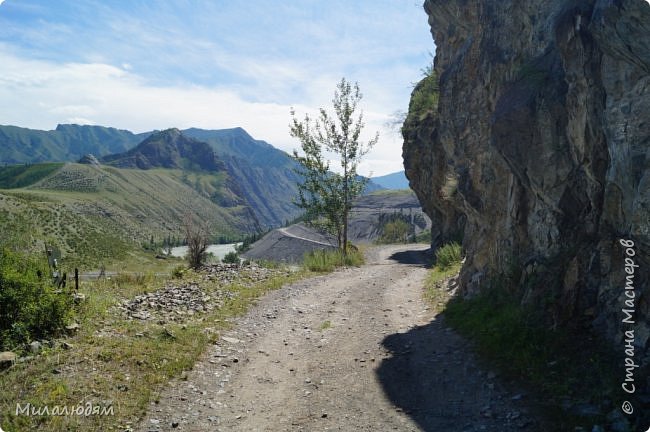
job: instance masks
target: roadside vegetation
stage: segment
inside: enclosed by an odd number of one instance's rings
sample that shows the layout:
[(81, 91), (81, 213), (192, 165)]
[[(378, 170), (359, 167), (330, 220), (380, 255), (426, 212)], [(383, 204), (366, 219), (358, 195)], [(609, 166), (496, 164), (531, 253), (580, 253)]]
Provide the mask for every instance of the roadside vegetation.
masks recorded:
[(376, 241), (377, 244), (414, 243), (429, 243), (431, 234), (429, 229), (424, 229), (428, 224), (423, 215), (418, 213), (413, 214), (401, 212), (381, 213), (378, 220), (380, 235)]
[[(229, 326), (230, 319), (245, 312), (255, 299), (273, 289), (311, 275), (308, 270), (301, 269), (292, 271), (280, 267), (273, 270), (268, 277), (260, 278), (242, 271), (234, 280), (227, 281), (208, 277), (209, 273), (193, 271), (172, 261), (167, 262), (167, 277), (152, 272), (133, 274), (123, 273), (97, 280), (82, 282), (80, 290), (86, 300), (65, 313), (55, 323), (44, 323), (47, 331), (30, 333), (25, 340), (48, 337), (39, 353), (23, 351), (21, 360), (7, 370), (0, 372), (0, 427), (8, 431), (31, 430), (56, 431), (79, 430), (89, 431), (132, 430), (167, 382), (173, 378), (182, 379), (209, 345)], [(158, 292), (169, 286), (183, 287), (194, 284), (200, 286), (203, 295), (223, 298), (215, 309), (176, 317), (174, 313), (164, 319), (136, 319), (125, 313), (124, 302), (139, 296)], [(93, 405), (106, 408), (113, 406), (113, 416), (36, 416), (16, 415), (16, 403), (38, 407)], [(48, 330), (57, 327), (68, 318), (79, 324), (78, 330), (62, 339), (52, 339), (57, 333)], [(13, 273), (22, 272), (23, 268), (16, 261), (6, 262)], [(15, 346), (15, 338), (10, 338), (7, 346)], [(69, 298), (58, 293), (56, 299)], [(29, 321), (25, 328), (32, 330)]]
[[(583, 329), (553, 329), (548, 326), (540, 308), (529, 305), (523, 305), (520, 296), (515, 293), (512, 286), (499, 281), (471, 299), (454, 298), (446, 305), (445, 318), (448, 324), (475, 343), (477, 351), (508, 378), (518, 380), (533, 390), (543, 402), (542, 408), (558, 430), (571, 430), (575, 427), (591, 428), (595, 422), (603, 422), (606, 418), (594, 417), (590, 412), (598, 412), (616, 399), (619, 383), (620, 368), (615, 356), (598, 337)], [(608, 410), (616, 410), (612, 405)]]
[(411, 235), (411, 226), (405, 221), (401, 219), (396, 219), (396, 220), (385, 223), (382, 228), (382, 233), (377, 242), (381, 244), (402, 243), (408, 243), (410, 239), (414, 239), (414, 235)]
[(619, 384), (616, 378), (620, 371), (615, 356), (598, 337), (578, 327), (571, 329), (553, 329), (543, 314), (543, 309), (522, 302), (521, 294), (525, 291), (520, 285), (520, 275), (514, 265), (508, 273), (489, 281), (478, 295), (468, 298), (455, 295), (456, 278), (460, 270), (462, 257), (460, 245), (452, 242), (436, 250), (436, 261), (426, 281), (425, 296), (436, 312), (443, 313), (445, 323), (473, 342), (481, 358), (505, 377), (528, 387), (555, 430), (572, 430), (576, 427), (586, 427), (589, 431), (595, 422), (605, 422), (604, 418), (588, 418), (589, 407), (601, 407), (611, 404), (610, 410), (616, 411), (611, 402), (616, 399)]
[[(184, 379), (201, 355), (229, 326), (232, 318), (245, 312), (257, 298), (284, 285), (315, 274), (332, 271), (341, 266), (357, 266), (363, 264), (363, 253), (350, 245), (347, 255), (339, 251), (319, 252), (308, 255), (301, 267), (290, 269), (278, 263), (259, 263), (251, 267), (248, 261), (242, 263), (236, 251), (227, 255), (222, 262), (242, 264), (235, 277), (222, 279), (210, 270), (194, 270), (181, 258), (156, 259), (151, 253), (138, 255), (139, 262), (125, 261), (116, 275), (108, 268), (108, 275), (98, 279), (81, 281), (79, 292), (83, 300), (74, 302), (71, 287), (58, 292), (50, 282), (46, 258), (38, 254), (22, 255), (7, 249), (0, 254), (0, 351), (14, 351), (19, 359), (12, 366), (0, 371), (0, 427), (6, 430), (83, 431), (132, 430), (171, 379)], [(175, 312), (155, 318), (140, 318), (130, 314), (127, 304), (140, 297), (156, 295), (170, 288), (181, 289), (190, 286), (198, 286), (203, 297), (220, 299), (215, 308), (176, 316)], [(23, 409), (29, 404), (33, 408), (91, 406), (112, 410), (112, 415), (66, 416), (16, 414), (17, 402)], [(332, 323), (324, 322), (320, 330), (325, 331)], [(29, 344), (35, 341), (39, 347), (32, 349)], [(232, 271), (225, 269), (224, 274), (232, 275)]]
[(458, 275), (461, 267), (462, 259), (461, 248), (458, 243), (449, 243), (437, 249), (435, 255), (435, 263), (429, 273), (425, 282), (425, 297), (432, 306), (436, 313), (442, 312), (451, 298), (453, 293), (449, 286), (450, 280)]
[[(332, 102), (333, 114), (321, 108), (318, 116), (312, 119), (307, 113), (302, 121), (297, 119), (295, 111), (291, 109), (292, 121), (290, 125), (290, 135), (300, 140), (301, 152), (294, 150), (292, 158), (300, 165), (296, 172), (302, 178), (298, 184), (298, 198), (295, 204), (305, 210), (306, 221), (318, 224), (336, 236), (341, 254), (345, 256), (348, 252), (348, 223), (354, 199), (361, 195), (366, 186), (368, 179), (358, 175), (357, 170), (362, 159), (380, 139), (378, 132), (366, 143), (359, 138), (365, 125), (363, 121), (363, 112), (359, 106), (362, 96), (358, 83), (351, 84), (344, 77), (337, 85)], [(341, 173), (330, 170), (329, 154), (334, 156), (335, 163), (339, 165)]]
[(0, 351), (11, 351), (32, 341), (59, 335), (72, 316), (73, 303), (71, 297), (65, 293), (57, 292), (52, 285), (49, 276), (49, 271), (45, 262), (40, 262), (32, 257), (3, 248), (0, 252)]
[(315, 272), (329, 272), (334, 271), (337, 267), (354, 266), (361, 266), (364, 262), (364, 257), (361, 251), (354, 247), (349, 247), (347, 255), (338, 250), (317, 250), (307, 253), (304, 258), (303, 266), (310, 271)]

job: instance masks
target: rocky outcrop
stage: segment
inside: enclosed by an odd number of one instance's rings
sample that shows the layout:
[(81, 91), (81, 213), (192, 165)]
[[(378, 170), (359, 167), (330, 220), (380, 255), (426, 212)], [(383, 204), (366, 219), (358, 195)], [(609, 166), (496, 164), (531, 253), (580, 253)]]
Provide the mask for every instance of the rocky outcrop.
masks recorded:
[(101, 162), (120, 168), (136, 168), (145, 170), (156, 168), (181, 169), (196, 171), (218, 172), (225, 170), (224, 164), (208, 144), (185, 136), (177, 129), (169, 129), (164, 131), (155, 133), (148, 137), (134, 148), (124, 153), (105, 156)]
[[(467, 258), (460, 276), (461, 291), (469, 296), (499, 277), (509, 277), (520, 290), (522, 301), (545, 305), (549, 323), (556, 325), (589, 324), (612, 340), (622, 342), (624, 331), (634, 330), (637, 353), (647, 364), (650, 341), (650, 92), (650, 4), (641, 0), (548, 0), (504, 1), (426, 0), (425, 5), (436, 46), (434, 72), (439, 94), (422, 109), (422, 93), (426, 80), (414, 90), (410, 115), (404, 126), (404, 158), (407, 177), (437, 229), (433, 243), (441, 243), (462, 231)], [(623, 308), (635, 311), (627, 324)]]
[(96, 166), (100, 166), (100, 162), (99, 161), (94, 155), (90, 154), (85, 154), (78, 162), (78, 163)]

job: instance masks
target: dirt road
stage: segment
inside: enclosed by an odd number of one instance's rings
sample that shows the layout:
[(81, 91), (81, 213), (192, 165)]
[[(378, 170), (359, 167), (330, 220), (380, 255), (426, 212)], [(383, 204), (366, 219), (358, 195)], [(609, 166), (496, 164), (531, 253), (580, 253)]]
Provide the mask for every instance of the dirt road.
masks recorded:
[(532, 431), (537, 429), (524, 407), (526, 394), (505, 391), (495, 374), (479, 370), (465, 341), (443, 326), (422, 300), (422, 286), (426, 273), (421, 246), (386, 246), (370, 250), (367, 265), (304, 281), (269, 294), (212, 347), (185, 380), (172, 382), (140, 425), (141, 431), (442, 431)]

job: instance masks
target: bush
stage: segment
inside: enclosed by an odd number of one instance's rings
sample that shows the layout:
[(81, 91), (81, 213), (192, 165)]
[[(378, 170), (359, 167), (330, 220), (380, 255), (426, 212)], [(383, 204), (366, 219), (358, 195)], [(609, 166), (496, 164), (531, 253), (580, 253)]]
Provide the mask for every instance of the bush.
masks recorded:
[(316, 250), (305, 254), (303, 261), (303, 265), (311, 271), (318, 272), (332, 272), (336, 267), (349, 266), (361, 266), (364, 262), (363, 254), (354, 248), (351, 248), (345, 256), (338, 250)]
[(224, 256), (222, 260), (223, 263), (235, 264), (239, 264), (240, 263), (240, 259), (238, 254), (236, 253), (238, 252), (231, 251)]
[(184, 221), (185, 237), (188, 249), (187, 258), (190, 267), (195, 270), (201, 268), (207, 257), (206, 251), (208, 246), (208, 227), (204, 224), (198, 222), (188, 213), (185, 217)]
[(461, 262), (462, 258), (461, 250), (461, 246), (456, 242), (452, 242), (443, 246), (437, 250), (435, 254), (436, 258), (436, 265), (442, 270), (446, 269), (457, 263)]
[(70, 296), (60, 293), (56, 293), (49, 280), (49, 270), (46, 265), (29, 256), (13, 252), (4, 248), (0, 253), (0, 350), (10, 350), (30, 341), (49, 337), (57, 334), (64, 326), (72, 314), (73, 302)]
[(177, 279), (181, 279), (183, 276), (186, 270), (186, 267), (183, 265), (178, 265), (173, 269), (171, 273), (172, 277), (176, 278)]
[(409, 235), (411, 228), (408, 223), (401, 219), (398, 219), (393, 221), (387, 222), (383, 227), (382, 234), (378, 241), (381, 243), (407, 243), (409, 239)]
[(423, 230), (423, 231), (416, 235), (415, 240), (416, 243), (431, 243), (431, 231), (429, 230)]

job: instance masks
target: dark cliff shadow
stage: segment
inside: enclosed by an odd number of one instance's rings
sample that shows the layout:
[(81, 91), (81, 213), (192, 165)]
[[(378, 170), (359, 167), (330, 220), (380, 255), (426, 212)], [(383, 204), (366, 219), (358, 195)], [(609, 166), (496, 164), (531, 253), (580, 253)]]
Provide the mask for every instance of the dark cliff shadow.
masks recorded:
[(420, 265), (427, 268), (431, 267), (433, 259), (433, 253), (431, 248), (424, 250), (409, 250), (405, 251), (397, 252), (393, 254), (388, 259), (393, 260), (401, 264)]
[(523, 400), (512, 399), (512, 393), (507, 393), (495, 380), (495, 376), (482, 371), (477, 364), (466, 341), (445, 326), (440, 316), (427, 325), (414, 328), (405, 333), (398, 333), (387, 336), (382, 343), (392, 356), (382, 361), (376, 373), (386, 395), (395, 406), (413, 419), (422, 430), (435, 432), (476, 431), (538, 431), (533, 422), (522, 410)]

